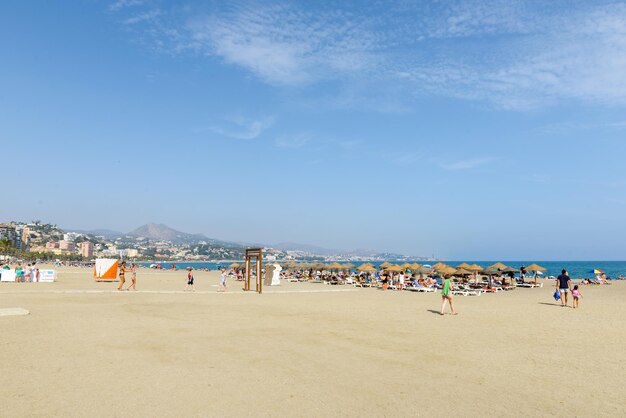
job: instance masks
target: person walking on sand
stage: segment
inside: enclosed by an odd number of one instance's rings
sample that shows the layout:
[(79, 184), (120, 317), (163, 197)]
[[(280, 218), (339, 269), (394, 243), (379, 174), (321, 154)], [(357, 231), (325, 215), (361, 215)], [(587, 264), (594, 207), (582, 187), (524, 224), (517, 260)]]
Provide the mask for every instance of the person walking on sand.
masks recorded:
[(127, 262), (123, 261), (120, 266), (119, 277), (120, 279), (120, 283), (117, 289), (119, 291), (124, 290), (123, 287), (125, 280), (126, 263)]
[(222, 268), (221, 270), (219, 286), (218, 291), (225, 292), (226, 290), (226, 272), (225, 268)]
[(578, 308), (579, 306), (579, 298), (583, 296), (580, 292), (579, 290), (579, 286), (577, 285), (576, 284), (572, 290), (572, 294), (573, 300), (572, 304), (573, 308)]
[(19, 263), (15, 270), (16, 275), (15, 277), (15, 281), (18, 282), (23, 282), (24, 272), (22, 267)]
[(567, 271), (563, 268), (561, 275), (558, 276), (556, 282), (556, 288), (560, 294), (561, 298), (560, 297), (562, 307), (568, 306), (568, 294), (571, 289), (571, 278), (567, 275)]
[(446, 301), (449, 303), (452, 316), (453, 315), (457, 315), (453, 307), (452, 296), (451, 292), (452, 290), (452, 283), (449, 275), (444, 276), (442, 291), (442, 304), (441, 308), (440, 315), (444, 315), (444, 311), (446, 303)]
[(187, 285), (184, 290), (186, 291), (190, 289), (191, 291), (195, 291), (194, 280), (194, 279), (191, 267), (188, 267), (187, 270), (188, 271), (187, 278)]
[(130, 269), (131, 273), (131, 283), (126, 290), (130, 290), (132, 288), (135, 292), (136, 290), (136, 271), (137, 267), (135, 263), (131, 263)]

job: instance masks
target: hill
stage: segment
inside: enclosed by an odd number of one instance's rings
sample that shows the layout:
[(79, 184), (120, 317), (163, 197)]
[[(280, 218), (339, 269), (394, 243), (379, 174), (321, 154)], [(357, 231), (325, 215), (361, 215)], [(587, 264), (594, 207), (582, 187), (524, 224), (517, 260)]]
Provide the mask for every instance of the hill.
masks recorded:
[(209, 238), (202, 234), (192, 234), (176, 230), (164, 224), (148, 223), (126, 234), (126, 236), (139, 237), (143, 237), (153, 241), (168, 241), (179, 244), (194, 244), (202, 241), (210, 244), (234, 248), (243, 246), (237, 243)]
[(126, 234), (127, 236), (138, 237), (143, 237), (150, 240), (161, 241), (168, 241), (176, 243), (189, 243), (208, 240), (208, 238), (201, 234), (191, 234), (179, 231), (178, 231), (163, 224), (148, 223)]

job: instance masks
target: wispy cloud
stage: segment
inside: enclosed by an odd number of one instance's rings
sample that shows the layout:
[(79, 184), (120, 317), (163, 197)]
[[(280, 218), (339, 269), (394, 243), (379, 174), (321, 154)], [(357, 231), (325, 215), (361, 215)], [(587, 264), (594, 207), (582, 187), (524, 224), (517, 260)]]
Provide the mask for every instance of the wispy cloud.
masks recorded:
[(117, 0), (113, 2), (108, 6), (109, 10), (114, 11), (116, 12), (129, 7), (142, 5), (145, 2), (142, 0)]
[(424, 162), (425, 160), (423, 155), (417, 152), (391, 152), (389, 153), (383, 154), (383, 158), (389, 163), (396, 166), (405, 166), (403, 167), (412, 166), (420, 162)]
[[(360, 2), (339, 2), (331, 8), (309, 3), (306, 9), (291, 3), (233, 3), (201, 16), (169, 16), (149, 31), (159, 49), (168, 45), (174, 51), (192, 50), (221, 58), (227, 64), (244, 68), (266, 83), (283, 86), (300, 86), (323, 81), (338, 81), (346, 85), (357, 85), (356, 91), (369, 91), (379, 85), (393, 86), (407, 97), (421, 94), (436, 95), (486, 102), (499, 107), (515, 109), (533, 108), (565, 100), (626, 105), (626, 3), (572, 1), (566, 5), (518, 0), (472, 1), (468, 0), (452, 0), (447, 2), (374, 2), (365, 6)], [(347, 103), (358, 103), (358, 98)]]
[(593, 123), (565, 122), (550, 124), (539, 128), (539, 132), (547, 134), (560, 134), (569, 133), (573, 131), (590, 130), (596, 131), (601, 130), (619, 131), (620, 130), (626, 129), (626, 121), (609, 121), (607, 122)]
[(219, 124), (214, 124), (210, 126), (201, 128), (194, 129), (194, 132), (198, 133), (207, 132), (212, 132), (228, 138), (242, 140), (250, 140), (258, 138), (263, 132), (271, 127), (274, 122), (274, 118), (270, 117), (262, 119), (253, 120), (249, 120), (239, 117), (230, 119), (224, 120)]
[(371, 69), (375, 67), (376, 54), (371, 53), (374, 46), (373, 34), (362, 28), (358, 16), (348, 16), (338, 11), (324, 13), (306, 11), (279, 4), (258, 7), (236, 6), (227, 12), (192, 21), (187, 26), (190, 37), (190, 46), (223, 58), (225, 62), (246, 68), (268, 83), (280, 85), (297, 85)]
[(135, 15), (131, 17), (124, 20), (123, 23), (128, 25), (132, 25), (140, 23), (153, 21), (162, 14), (159, 9), (151, 9), (153, 10), (146, 11)]
[(306, 145), (312, 138), (311, 134), (306, 133), (301, 134), (291, 135), (283, 135), (276, 138), (274, 142), (275, 146), (282, 148), (300, 148)]
[(449, 163), (444, 163), (440, 164), (440, 167), (445, 170), (453, 171), (460, 170), (467, 170), (476, 168), (487, 164), (494, 161), (496, 159), (492, 157), (482, 157), (476, 158), (463, 160)]

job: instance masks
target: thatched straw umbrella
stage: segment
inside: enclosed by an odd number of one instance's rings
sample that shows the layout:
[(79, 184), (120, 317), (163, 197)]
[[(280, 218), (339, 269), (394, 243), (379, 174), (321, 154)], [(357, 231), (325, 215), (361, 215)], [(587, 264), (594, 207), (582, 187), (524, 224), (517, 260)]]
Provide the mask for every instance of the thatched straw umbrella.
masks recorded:
[(431, 268), (421, 266), (420, 268), (414, 270), (414, 273), (417, 273), (421, 275), (424, 274), (429, 274), (434, 270)]
[(480, 266), (476, 264), (474, 264), (467, 267), (464, 269), (467, 270), (473, 273), (474, 278), (474, 282), (477, 283), (477, 273), (483, 270), (484, 269)]
[(236, 268), (240, 267), (240, 264), (235, 262), (229, 265), (231, 266), (228, 267), (232, 268)]
[(526, 270), (534, 272), (534, 284), (537, 284), (537, 280), (538, 272), (543, 272), (547, 271), (547, 269), (539, 265), (535, 264), (531, 264), (530, 266), (526, 267)]
[(463, 268), (457, 268), (454, 274), (456, 276), (466, 278), (471, 275), (472, 275), (472, 272)]
[(407, 270), (411, 269), (412, 264), (407, 262), (401, 265), (402, 269)]
[(467, 263), (464, 262), (460, 264), (455, 268), (460, 269), (466, 269), (466, 270), (471, 266)]
[(504, 269), (508, 267), (504, 264), (500, 262), (498, 262), (488, 267), (488, 269)]
[[(511, 278), (513, 281), (514, 279), (513, 278), (515, 273), (519, 272), (519, 270), (515, 268), (507, 266), (504, 268), (500, 268), (499, 270), (500, 272), (505, 274)], [(505, 279), (503, 279), (503, 284), (505, 281)]]
[(433, 266), (434, 269), (437, 270), (439, 269), (447, 266), (446, 264), (442, 262), (439, 262), (434, 265)]
[(502, 268), (500, 270), (501, 272), (506, 273), (516, 273), (520, 270), (512, 267), (506, 266), (508, 267)]
[(342, 269), (349, 271), (355, 268), (355, 265), (351, 263), (347, 263), (342, 266)]
[(404, 269), (400, 266), (396, 265), (391, 265), (384, 269), (387, 271), (396, 272), (402, 272), (403, 270)]
[(343, 269), (343, 266), (339, 263), (337, 262), (335, 262), (331, 264), (326, 267), (332, 271), (333, 270), (338, 270), (336, 271)]
[(410, 268), (412, 272), (414, 272), (421, 267), (422, 267), (422, 265), (417, 263), (413, 263)]
[(316, 262), (314, 263), (313, 264), (313, 268), (317, 270), (330, 270), (330, 266), (322, 262)]
[(454, 275), (457, 271), (457, 270), (449, 266), (442, 266), (437, 270), (440, 274), (447, 275)]
[(357, 267), (357, 271), (362, 272), (375, 272), (377, 271), (376, 268), (371, 265), (366, 263), (367, 264), (363, 264)]
[(383, 262), (380, 266), (381, 269), (385, 269), (391, 266), (392, 266), (392, 264), (388, 262)]
[(530, 266), (526, 267), (526, 270), (536, 272), (540, 271), (543, 272), (547, 271), (547, 269), (543, 267), (536, 264), (531, 264)]

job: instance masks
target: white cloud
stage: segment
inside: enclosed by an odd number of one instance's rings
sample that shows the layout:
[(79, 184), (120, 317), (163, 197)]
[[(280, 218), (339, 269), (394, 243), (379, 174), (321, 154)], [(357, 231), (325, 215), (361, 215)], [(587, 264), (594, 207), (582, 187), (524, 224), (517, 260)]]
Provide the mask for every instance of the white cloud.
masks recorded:
[[(358, 2), (336, 2), (333, 9), (308, 2), (306, 10), (294, 4), (237, 3), (200, 17), (170, 16), (150, 31), (157, 49), (167, 45), (174, 51), (192, 50), (221, 58), (226, 64), (242, 67), (268, 84), (299, 87), (322, 81), (334, 81), (355, 87), (338, 91), (377, 91), (379, 86), (394, 86), (395, 96), (436, 95), (486, 102), (502, 108), (521, 109), (539, 107), (562, 101), (577, 101), (606, 104), (626, 105), (626, 4), (571, 1), (568, 5), (516, 0), (472, 1), (459, 0), (443, 2), (374, 2), (366, 6)], [(337, 100), (349, 107), (360, 100), (352, 95), (349, 100)], [(402, 103), (407, 100), (402, 96), (397, 102)], [(128, 19), (140, 19), (140, 14)]]
[(225, 62), (243, 67), (255, 74), (268, 83), (280, 85), (297, 85), (318, 80), (371, 69), (377, 56), (371, 52), (373, 45), (372, 34), (360, 27), (359, 23), (340, 13), (314, 13), (301, 11), (287, 6), (274, 5), (263, 7), (239, 7), (229, 12), (202, 19), (197, 19), (188, 24), (190, 39), (190, 46), (223, 58)]
[(233, 139), (244, 140), (250, 140), (258, 138), (262, 133), (273, 125), (274, 119), (270, 117), (256, 120), (249, 120), (239, 117), (223, 121), (219, 124), (215, 124), (204, 128), (194, 129), (196, 133), (211, 132)]
[(495, 159), (492, 157), (482, 157), (476, 158), (463, 160), (450, 163), (443, 163), (439, 166), (445, 170), (453, 171), (473, 169), (484, 165), (494, 161)]

